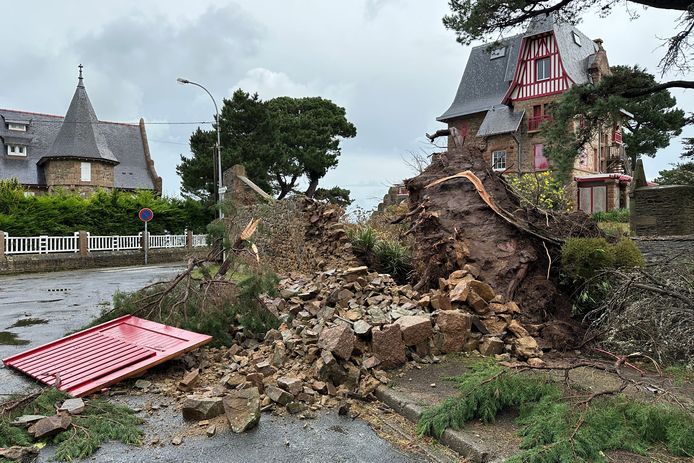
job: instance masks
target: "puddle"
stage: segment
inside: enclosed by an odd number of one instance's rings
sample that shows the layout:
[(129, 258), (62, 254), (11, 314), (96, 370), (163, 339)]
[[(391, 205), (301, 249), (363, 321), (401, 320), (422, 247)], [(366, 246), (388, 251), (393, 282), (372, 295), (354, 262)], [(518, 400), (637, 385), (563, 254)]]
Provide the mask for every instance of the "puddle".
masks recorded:
[(30, 340), (18, 339), (17, 334), (7, 331), (2, 331), (0, 334), (0, 345), (25, 345), (30, 343)]
[(14, 324), (8, 327), (7, 329), (30, 326), (41, 324), (47, 324), (48, 320), (43, 319), (39, 318), (33, 318), (25, 318), (17, 320)]

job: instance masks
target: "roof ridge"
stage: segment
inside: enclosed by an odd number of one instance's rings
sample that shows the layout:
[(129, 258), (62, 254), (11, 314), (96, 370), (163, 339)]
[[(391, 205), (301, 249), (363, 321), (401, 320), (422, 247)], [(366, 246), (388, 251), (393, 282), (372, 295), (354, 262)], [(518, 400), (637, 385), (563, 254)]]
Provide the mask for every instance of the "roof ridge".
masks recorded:
[[(52, 117), (54, 118), (63, 119), (66, 117), (47, 113), (43, 113), (28, 111), (19, 110), (7, 108), (0, 108), (0, 112), (6, 111), (32, 115)], [(103, 120), (97, 119), (98, 123), (112, 124), (129, 126), (134, 127), (139, 126), (139, 122), (123, 122)]]
[(43, 113), (28, 111), (12, 109), (8, 108), (0, 108), (0, 111), (8, 111), (26, 114), (44, 116), (60, 118), (62, 119), (65, 117), (63, 116), (53, 114)]

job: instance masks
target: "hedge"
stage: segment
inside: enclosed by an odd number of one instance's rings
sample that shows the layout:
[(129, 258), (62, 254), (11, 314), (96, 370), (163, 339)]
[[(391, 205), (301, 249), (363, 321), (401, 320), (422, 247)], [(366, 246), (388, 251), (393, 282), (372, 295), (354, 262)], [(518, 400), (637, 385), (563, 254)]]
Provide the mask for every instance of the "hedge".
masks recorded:
[(48, 195), (25, 196), (25, 190), (14, 180), (0, 180), (0, 229), (13, 236), (68, 235), (80, 230), (84, 230), (96, 235), (133, 235), (143, 230), (143, 226), (137, 215), (140, 208), (147, 207), (154, 211), (154, 219), (148, 224), (149, 232), (154, 234), (173, 233), (182, 233), (185, 228), (202, 234), (214, 217), (214, 211), (197, 201), (177, 198), (157, 197), (150, 191), (139, 191), (135, 193), (115, 191), (99, 191), (87, 198), (71, 192), (59, 192)]

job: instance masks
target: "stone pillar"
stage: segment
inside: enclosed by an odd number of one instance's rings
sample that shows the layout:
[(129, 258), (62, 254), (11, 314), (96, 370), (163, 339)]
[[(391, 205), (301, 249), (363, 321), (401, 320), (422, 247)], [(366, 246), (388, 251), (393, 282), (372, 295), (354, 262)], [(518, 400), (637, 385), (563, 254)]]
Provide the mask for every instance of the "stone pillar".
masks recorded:
[(84, 256), (88, 255), (89, 252), (88, 243), (89, 242), (88, 237), (89, 236), (88, 232), (80, 230), (78, 233), (79, 233), (78, 241), (79, 251), (80, 255)]
[(0, 230), (0, 261), (2, 261), (6, 260), (5, 251), (5, 235), (4, 231)]
[(193, 245), (193, 231), (191, 230), (186, 230), (186, 248), (188, 249), (192, 249)]

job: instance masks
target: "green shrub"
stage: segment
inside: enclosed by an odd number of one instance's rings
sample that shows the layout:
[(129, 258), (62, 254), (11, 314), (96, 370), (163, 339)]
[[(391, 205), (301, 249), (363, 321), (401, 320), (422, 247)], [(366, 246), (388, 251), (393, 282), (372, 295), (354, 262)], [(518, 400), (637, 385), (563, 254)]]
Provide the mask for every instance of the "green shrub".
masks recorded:
[(406, 246), (395, 240), (380, 240), (375, 244), (374, 253), (383, 271), (397, 277), (406, 277), (412, 268), (410, 250)]
[(583, 282), (592, 278), (603, 269), (614, 267), (614, 254), (612, 251), (613, 247), (603, 238), (568, 238), (562, 248), (562, 266), (564, 271), (575, 281)]
[(562, 264), (564, 272), (575, 282), (580, 283), (586, 282), (602, 271), (609, 269), (642, 267), (645, 263), (640, 251), (633, 241), (627, 238), (622, 239), (615, 244), (610, 244), (603, 238), (568, 238), (562, 248)]
[(631, 239), (625, 238), (619, 241), (613, 246), (612, 250), (614, 258), (614, 268), (629, 268), (642, 267), (645, 265), (645, 261), (640, 251), (634, 242)]
[(373, 251), (377, 242), (377, 235), (375, 230), (370, 225), (361, 225), (349, 229), (348, 235), (357, 251), (363, 253)]
[(645, 266), (645, 262), (638, 248), (631, 239), (624, 238), (613, 245), (603, 238), (568, 238), (562, 248), (562, 265), (565, 282), (576, 289), (573, 310), (576, 315), (584, 314), (598, 307), (610, 293), (612, 288), (609, 277), (595, 278), (602, 272), (613, 269), (626, 269)]
[(630, 213), (629, 209), (623, 208), (618, 209), (614, 209), (609, 211), (602, 211), (594, 213), (592, 216), (593, 219), (599, 222), (608, 222), (629, 223), (630, 217)]
[(535, 173), (529, 173), (518, 176), (513, 175), (504, 176), (524, 206), (528, 205), (546, 210), (569, 211), (572, 209), (572, 204), (568, 197), (565, 183), (547, 171)]

